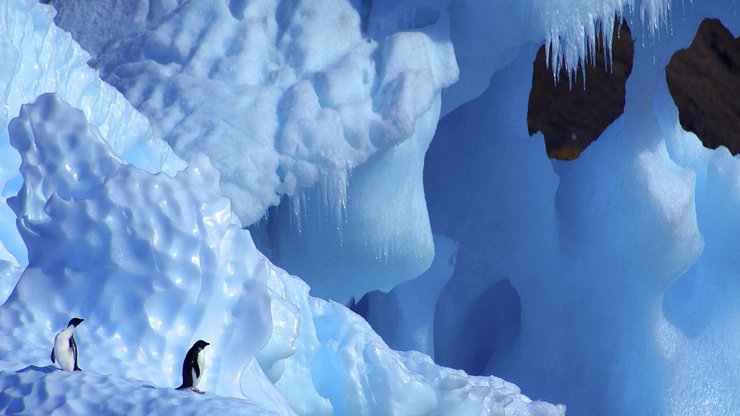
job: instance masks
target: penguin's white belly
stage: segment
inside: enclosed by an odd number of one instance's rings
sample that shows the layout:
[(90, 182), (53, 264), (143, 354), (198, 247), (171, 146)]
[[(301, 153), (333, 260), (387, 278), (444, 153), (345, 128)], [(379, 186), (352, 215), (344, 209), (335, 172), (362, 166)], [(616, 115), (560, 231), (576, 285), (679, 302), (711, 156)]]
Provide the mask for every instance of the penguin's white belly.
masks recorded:
[(63, 370), (70, 372), (74, 371), (74, 354), (72, 349), (69, 344), (69, 336), (64, 336), (66, 335), (61, 333), (56, 336), (54, 346), (54, 351), (57, 362)]
[[(203, 351), (198, 352), (197, 361), (198, 367), (200, 370), (200, 374), (202, 377), (204, 370), (204, 366), (205, 362), (204, 355), (205, 355)], [(201, 378), (197, 376), (195, 370), (191, 369), (192, 376), (193, 380), (193, 387), (197, 389), (200, 379)]]

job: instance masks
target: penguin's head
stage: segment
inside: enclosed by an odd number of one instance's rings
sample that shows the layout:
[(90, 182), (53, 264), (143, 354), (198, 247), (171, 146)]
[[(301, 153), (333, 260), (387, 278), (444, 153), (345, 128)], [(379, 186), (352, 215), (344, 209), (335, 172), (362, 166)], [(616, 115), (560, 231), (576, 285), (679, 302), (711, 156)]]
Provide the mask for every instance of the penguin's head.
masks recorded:
[(198, 348), (196, 349), (201, 350), (203, 349), (207, 346), (210, 345), (209, 343), (202, 340), (198, 340), (193, 346), (193, 348)]
[(68, 326), (72, 325), (75, 327), (76, 327), (84, 321), (84, 319), (78, 318), (74, 317), (76, 318), (73, 318), (69, 321)]

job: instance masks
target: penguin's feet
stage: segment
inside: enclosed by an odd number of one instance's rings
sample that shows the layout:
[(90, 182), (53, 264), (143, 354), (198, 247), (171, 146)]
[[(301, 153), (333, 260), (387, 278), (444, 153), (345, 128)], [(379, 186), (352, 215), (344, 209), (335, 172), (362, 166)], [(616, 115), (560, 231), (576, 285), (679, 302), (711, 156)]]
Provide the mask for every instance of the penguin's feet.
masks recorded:
[(199, 394), (205, 394), (205, 392), (198, 389), (194, 387), (193, 386), (192, 391), (193, 391)]

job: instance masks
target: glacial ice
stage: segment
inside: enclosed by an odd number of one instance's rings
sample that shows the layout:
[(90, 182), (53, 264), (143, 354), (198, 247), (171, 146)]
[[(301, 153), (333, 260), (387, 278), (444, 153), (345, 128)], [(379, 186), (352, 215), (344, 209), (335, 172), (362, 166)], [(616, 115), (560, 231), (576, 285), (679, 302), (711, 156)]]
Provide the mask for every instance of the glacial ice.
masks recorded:
[[(19, 218), (18, 227), (29, 250), (29, 264), (0, 313), (0, 342), (10, 347), (0, 357), (1, 381), (9, 387), (0, 397), (0, 407), (11, 413), (33, 405), (33, 412), (68, 411), (79, 415), (91, 410), (122, 414), (192, 404), (169, 391), (161, 395), (147, 390), (179, 385), (179, 358), (195, 339), (208, 339), (207, 367), (200, 386), (220, 396), (245, 397), (251, 401), (204, 399), (215, 408), (235, 403), (249, 410), (252, 401), (277, 414), (478, 414), (559, 415), (565, 407), (530, 401), (515, 385), (495, 377), (468, 377), (465, 372), (439, 367), (424, 353), (392, 351), (362, 318), (340, 304), (308, 296), (308, 285), (271, 264), (255, 247), (252, 239), (231, 210), (229, 200), (217, 194), (218, 176), (205, 157), (193, 159), (188, 167), (173, 177), (164, 173), (152, 174), (120, 161), (94, 126), (87, 124), (83, 113), (50, 94), (43, 94), (34, 104), (24, 105), (9, 127), (11, 143), (21, 154), (24, 185), (9, 203)], [(47, 361), (49, 341), (70, 315), (86, 317), (76, 333), (83, 373), (71, 373), (59, 384), (72, 386), (64, 396), (56, 383), (61, 373), (41, 365)], [(129, 400), (118, 397), (123, 387), (135, 391)], [(103, 402), (112, 394), (123, 402), (118, 406)], [(23, 397), (26, 385), (39, 393)], [(85, 387), (103, 382), (105, 387)]]
[[(521, 47), (519, 57), (494, 74), (485, 93), (442, 118), (426, 159), (425, 188), (433, 232), (456, 241), (458, 249), (454, 275), (438, 297), (435, 321), (435, 360), (443, 365), (502, 376), (539, 398), (566, 403), (570, 414), (734, 414), (740, 396), (737, 360), (737, 312), (735, 256), (728, 253), (737, 241), (735, 226), (738, 162), (726, 149), (705, 150), (695, 136), (680, 129), (675, 105), (667, 91), (664, 68), (672, 53), (689, 45), (703, 16), (718, 16), (737, 35), (740, 31), (733, 2), (715, 1), (680, 5), (671, 22), (672, 34), (653, 35), (639, 24), (631, 24), (635, 39), (649, 39), (635, 47), (634, 71), (628, 80), (625, 111), (576, 162), (546, 161), (540, 137), (526, 137), (527, 86), (534, 52)], [(473, 314), (491, 316), (483, 326), (469, 320), (470, 309), (491, 292), (488, 308)], [(460, 343), (481, 327), (489, 329)], [(501, 309), (502, 303), (522, 306)], [(491, 350), (481, 348), (492, 341)]]
[[(728, 0), (680, 3), (661, 0), (551, 1), (436, 0), (192, 2), (165, 0), (87, 3), (57, 0), (58, 19), (93, 56), (52, 23), (53, 9), (30, 0), (17, 0), (0, 6), (0, 94), (4, 101), (0, 139), (2, 198), (18, 195), (0, 215), (0, 301), (10, 298), (0, 309), (0, 408), (4, 411), (118, 411), (94, 406), (126, 389), (135, 391), (120, 413), (243, 407), (256, 414), (480, 414), (562, 414), (565, 408), (528, 400), (515, 385), (492, 376), (474, 377), (434, 364), (427, 355), (389, 349), (414, 349), (433, 354), (435, 363), (512, 380), (530, 397), (568, 405), (569, 414), (732, 414), (739, 408), (737, 239), (740, 163), (724, 149), (705, 150), (695, 136), (682, 130), (665, 83), (664, 66), (673, 51), (688, 46), (702, 17), (719, 17), (736, 35), (740, 32), (735, 3)], [(525, 115), (533, 54), (543, 41), (552, 44), (552, 60), (572, 70), (593, 51), (594, 32), (616, 13), (627, 20), (637, 40), (634, 71), (628, 82), (625, 112), (575, 163), (547, 160), (540, 136), (527, 137)], [(49, 342), (75, 309), (88, 319), (79, 330), (84, 375), (48, 371)], [(179, 360), (193, 338), (209, 338), (216, 347), (208, 355), (204, 397), (176, 396)], [(39, 139), (46, 163), (27, 163), (23, 181), (17, 170), (22, 161), (5, 126), (41, 94), (50, 91), (13, 123), (16, 145)], [(388, 294), (372, 293), (361, 305), (384, 339), (377, 336), (365, 321), (338, 303), (309, 296), (309, 290), (340, 300), (396, 285)], [(90, 60), (150, 121), (84, 63)], [(76, 139), (95, 144), (76, 156), (54, 149), (77, 146)], [(230, 296), (242, 291), (252, 296), (249, 306)], [(43, 128), (31, 135), (24, 126), (32, 122)], [(248, 334), (225, 328), (252, 327)], [(309, 281), (309, 286), (274, 263)]]
[[(483, 92), (491, 75), (514, 59), (517, 49), (545, 38), (552, 47), (554, 61), (572, 71), (592, 52), (601, 20), (635, 7), (648, 28), (657, 28), (665, 22), (668, 5), (666, 0), (616, 0), (608, 2), (536, 1), (503, 7), (491, 1), (465, 0), (348, 1), (344, 0), (257, 2), (127, 2), (128, 9), (111, 0), (97, 1), (83, 17), (76, 2), (64, 0), (54, 3), (60, 11), (57, 22), (96, 55), (91, 63), (161, 130), (175, 151), (186, 160), (194, 153), (205, 153), (221, 174), (221, 184), (243, 223), (268, 236), (255, 236), (261, 249), (271, 253), (272, 260), (310, 282), (315, 294), (345, 302), (374, 289), (386, 290), (425, 271), (433, 260), (433, 241), (423, 194), (398, 188), (419, 189), (425, 146), (399, 145), (406, 142), (429, 143), (440, 116)], [(407, 184), (393, 186), (397, 169), (384, 169), (386, 162), (373, 160), (401, 160), (395, 149), (415, 150)], [(269, 207), (282, 203), (289, 206), (271, 210), (269, 225), (258, 224)], [(457, 82), (460, 69), (469, 73)], [(362, 196), (372, 189), (373, 199)]]
[[(58, 1), (59, 23), (97, 54), (92, 62), (105, 80), (120, 89), (136, 107), (149, 117), (177, 153), (186, 161), (196, 154), (205, 154), (219, 171), (221, 188), (246, 226), (259, 222), (269, 207), (278, 205), (283, 197), (290, 197), (291, 209), (285, 210), (284, 228), (272, 238), (278, 262), (309, 281), (317, 294), (338, 299), (360, 296), (368, 289), (389, 288), (424, 271), (432, 261), (433, 247), (422, 193), (410, 191), (397, 209), (387, 207), (381, 224), (365, 213), (378, 212), (377, 201), (361, 196), (368, 181), (391, 199), (399, 190), (385, 184), (392, 183), (394, 173), (383, 170), (384, 163), (364, 163), (372, 158), (403, 160), (393, 156), (397, 144), (412, 140), (420, 145), (403, 145), (419, 166), (438, 119), (441, 90), (456, 81), (458, 72), (451, 43), (436, 39), (446, 35), (446, 15), (424, 27), (394, 27), (382, 33), (371, 28), (364, 34), (360, 1), (335, 0), (235, 2), (226, 1), (165, 3), (152, 5), (148, 14), (145, 1), (131, 2), (132, 15), (114, 1), (100, 1), (85, 8), (112, 18), (81, 22), (75, 2)], [(325, 264), (306, 262), (307, 247), (321, 250)], [(408, 188), (421, 190), (421, 170), (416, 168)], [(323, 285), (328, 272), (343, 285)], [(375, 229), (374, 241), (367, 243), (365, 229)], [(127, 30), (115, 29), (122, 20), (129, 23)], [(310, 227), (312, 222), (323, 229), (318, 233)]]

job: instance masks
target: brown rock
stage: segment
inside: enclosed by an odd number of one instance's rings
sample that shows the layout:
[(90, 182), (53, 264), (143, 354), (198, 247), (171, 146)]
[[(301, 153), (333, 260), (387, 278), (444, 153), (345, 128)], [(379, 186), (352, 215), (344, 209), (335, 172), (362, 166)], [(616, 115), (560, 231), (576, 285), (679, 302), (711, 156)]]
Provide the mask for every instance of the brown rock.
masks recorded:
[(533, 135), (538, 131), (543, 131), (548, 157), (567, 161), (574, 159), (605, 130), (607, 126), (623, 113), (625, 103), (626, 81), (632, 70), (634, 47), (630, 31), (626, 23), (615, 20), (611, 67), (607, 67), (602, 38), (597, 39), (597, 49), (594, 55), (595, 62), (586, 63), (584, 87), (583, 70), (579, 65), (575, 78), (569, 83), (567, 70), (562, 69), (557, 83), (554, 82), (553, 71), (545, 64), (545, 46), (539, 49), (534, 62), (532, 88), (530, 92), (527, 117), (529, 134)]
[(685, 130), (694, 132), (707, 148), (716, 148), (721, 145), (726, 146), (733, 155), (740, 152), (740, 38), (736, 38), (716, 19), (705, 19), (700, 25), (696, 35), (689, 48), (676, 51), (666, 67), (666, 79), (670, 93), (679, 111), (679, 121)]

